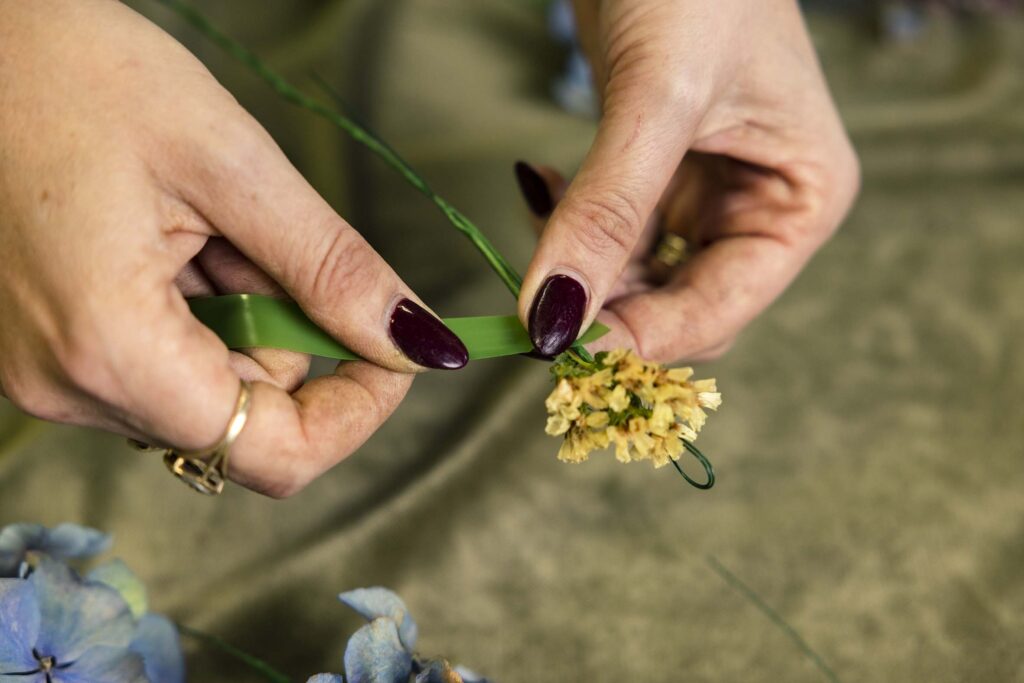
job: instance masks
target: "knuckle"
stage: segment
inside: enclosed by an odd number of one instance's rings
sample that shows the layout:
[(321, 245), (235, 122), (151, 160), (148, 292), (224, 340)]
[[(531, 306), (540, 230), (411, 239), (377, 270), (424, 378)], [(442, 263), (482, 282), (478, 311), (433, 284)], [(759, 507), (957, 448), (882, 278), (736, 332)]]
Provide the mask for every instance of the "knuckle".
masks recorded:
[(117, 384), (116, 374), (98, 335), (92, 330), (83, 329), (82, 325), (71, 325), (73, 331), (69, 334), (52, 349), (57, 365), (66, 381), (79, 391), (106, 402), (113, 403)]
[(75, 421), (75, 415), (71, 402), (55, 383), (49, 381), (42, 375), (29, 376), (25, 374), (5, 374), (2, 380), (4, 394), (17, 409), (28, 415), (49, 422), (58, 422), (67, 423)]
[(381, 271), (379, 259), (369, 246), (359, 238), (351, 227), (345, 225), (329, 230), (320, 247), (313, 251), (315, 262), (311, 267), (302, 269), (307, 272), (305, 289), (314, 304), (335, 299), (340, 292), (345, 292), (355, 300), (371, 290), (380, 281)]
[(374, 394), (377, 413), (376, 417), (379, 422), (385, 421), (403, 400), (411, 387), (414, 377), (413, 375), (404, 373), (388, 373), (388, 381), (381, 383), (376, 392), (368, 392)]
[(260, 493), (274, 500), (285, 500), (294, 496), (301, 492), (305, 489), (309, 482), (294, 478), (284, 481), (276, 481), (263, 486), (258, 489)]
[(231, 105), (234, 111), (229, 111), (227, 115), (218, 109), (219, 115), (210, 117), (207, 127), (207, 133), (210, 139), (216, 140), (216, 147), (219, 163), (228, 165), (237, 170), (250, 172), (260, 166), (254, 163), (262, 158), (269, 145), (273, 144), (269, 136), (244, 108), (236, 103)]
[(70, 415), (59, 392), (54, 388), (43, 382), (7, 377), (4, 381), (4, 390), (8, 398), (13, 405), (23, 412), (39, 419), (54, 422), (63, 422), (68, 420)]
[(610, 191), (581, 200), (567, 207), (571, 234), (580, 247), (597, 256), (620, 256), (631, 251), (640, 226), (643, 222), (643, 217), (637, 203), (628, 195), (620, 191)]
[(309, 459), (307, 443), (298, 434), (287, 441), (275, 439), (274, 451), (276, 455), (273, 465), (258, 473), (250, 480), (242, 480), (243, 485), (267, 497), (278, 500), (290, 498), (304, 490), (315, 477), (315, 473), (309, 471), (308, 463)]
[(693, 360), (701, 362), (708, 362), (720, 359), (724, 356), (732, 349), (735, 344), (735, 338), (730, 338), (701, 353), (696, 355)]
[(354, 374), (349, 377), (353, 394), (359, 396), (354, 401), (363, 408), (358, 415), (352, 415), (355, 431), (362, 434), (370, 434), (387, 420), (404, 398), (413, 380), (413, 376), (408, 374), (387, 372), (379, 372), (374, 368), (374, 378), (371, 383), (366, 378)]
[(677, 361), (683, 355), (680, 350), (683, 346), (678, 339), (669, 339), (658, 336), (642, 335), (637, 339), (639, 352), (644, 359), (659, 363), (671, 363)]

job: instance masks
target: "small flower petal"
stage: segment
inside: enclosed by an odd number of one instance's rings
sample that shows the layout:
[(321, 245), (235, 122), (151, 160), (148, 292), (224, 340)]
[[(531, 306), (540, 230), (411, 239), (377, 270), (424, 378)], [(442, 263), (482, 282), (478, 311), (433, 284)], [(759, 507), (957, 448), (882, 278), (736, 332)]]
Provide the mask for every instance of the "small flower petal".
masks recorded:
[(139, 621), (135, 635), (130, 645), (130, 649), (142, 657), (147, 677), (150, 683), (185, 683), (185, 664), (177, 628), (164, 616), (150, 613), (143, 616)]
[(358, 589), (343, 593), (338, 596), (339, 600), (369, 621), (383, 617), (394, 621), (399, 631), (401, 641), (410, 652), (414, 649), (418, 635), (418, 628), (400, 597), (390, 590), (380, 587)]
[(615, 387), (608, 399), (608, 405), (610, 409), (615, 412), (623, 412), (630, 406), (630, 400), (625, 387), (620, 384)]
[(721, 393), (715, 392), (699, 392), (697, 395), (697, 400), (702, 407), (714, 410), (721, 406), (722, 400)]
[(689, 367), (683, 367), (679, 368), (666, 369), (666, 377), (671, 383), (681, 384), (689, 380), (694, 373), (693, 368)]
[(345, 671), (347, 683), (392, 683), (407, 681), (412, 672), (412, 658), (401, 642), (395, 621), (389, 618), (377, 618), (359, 629), (348, 642), (344, 657)]
[(101, 646), (126, 649), (134, 636), (135, 625), (129, 608), (116, 590), (96, 582), (83, 582), (67, 566), (44, 557), (27, 580), (34, 587), (41, 616), (40, 635), (36, 645), (39, 652), (56, 658), (58, 662), (75, 661), (91, 648)]
[(102, 583), (116, 590), (128, 605), (134, 617), (138, 619), (148, 611), (148, 602), (145, 586), (121, 559), (115, 559), (95, 568), (86, 576), (87, 580)]
[(548, 418), (545, 428), (545, 431), (548, 435), (557, 436), (564, 434), (570, 429), (571, 425), (570, 421), (561, 415), (553, 415)]
[(142, 659), (139, 655), (120, 647), (96, 646), (90, 648), (74, 660), (73, 664), (67, 668), (57, 668), (51, 675), (52, 683), (97, 683), (103, 681), (122, 683), (164, 683), (147, 679)]
[(655, 406), (649, 421), (649, 428), (652, 434), (662, 436), (666, 436), (670, 428), (675, 422), (675, 416), (672, 410), (667, 404), (662, 403)]
[(41, 552), (59, 560), (87, 558), (103, 552), (110, 546), (110, 536), (93, 529), (73, 524), (61, 524), (51, 530), (39, 524), (16, 523), (0, 528), (0, 577), (12, 577), (17, 575), (18, 569), (28, 552), (33, 551)]
[(39, 635), (41, 618), (34, 588), (28, 581), (17, 579), (0, 579), (0, 680), (4, 680), (4, 674), (17, 674), (34, 670), (39, 666), (32, 653)]

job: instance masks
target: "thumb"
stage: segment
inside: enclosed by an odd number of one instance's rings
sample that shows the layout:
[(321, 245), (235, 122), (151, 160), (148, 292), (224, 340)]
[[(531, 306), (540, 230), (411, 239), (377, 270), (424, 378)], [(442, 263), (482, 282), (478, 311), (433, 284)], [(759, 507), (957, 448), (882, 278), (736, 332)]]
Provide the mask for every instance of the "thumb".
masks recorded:
[(292, 165), (266, 132), (246, 116), (233, 126), (225, 126), (220, 136), (229, 140), (200, 155), (203, 160), (193, 178), (184, 183), (189, 203), (241, 252), (280, 285), (321, 328), (366, 360), (394, 371), (413, 372), (425, 369), (459, 369), (468, 362), (468, 352), (458, 337), (445, 326), (358, 233), (329, 206)]
[[(653, 65), (651, 69), (632, 70), (627, 74), (610, 74), (605, 90), (604, 111), (599, 129), (580, 170), (551, 216), (525, 277), (519, 301), (519, 313), (538, 352), (550, 356), (563, 352), (596, 316), (623, 269), (667, 185), (683, 157), (702, 114), (702, 108), (680, 100), (677, 89), (658, 87), (650, 81), (665, 79)], [(646, 70), (651, 79), (640, 76)]]

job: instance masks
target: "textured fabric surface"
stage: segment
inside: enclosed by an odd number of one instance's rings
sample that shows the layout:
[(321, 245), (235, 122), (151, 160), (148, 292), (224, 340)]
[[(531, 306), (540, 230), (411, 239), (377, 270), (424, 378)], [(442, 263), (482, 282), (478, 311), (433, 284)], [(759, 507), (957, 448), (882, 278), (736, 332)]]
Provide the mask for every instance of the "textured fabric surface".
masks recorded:
[[(543, 435), (543, 398), (551, 386), (544, 364), (517, 358), (475, 363), (460, 373), (424, 375), (390, 422), (361, 450), (293, 499), (274, 503), (234, 486), (218, 499), (203, 499), (173, 481), (158, 462), (132, 452), (113, 436), (37, 423), (0, 403), (0, 521), (80, 522), (114, 533), (117, 553), (148, 581), (153, 607), (264, 657), (299, 680), (318, 671), (339, 670), (344, 641), (359, 622), (335, 600), (336, 592), (367, 585), (387, 585), (403, 596), (421, 626), (420, 651), (444, 655), (507, 683), (542, 681), (822, 681), (823, 676), (783, 632), (710, 568), (714, 556), (777, 610), (845, 681), (1024, 681), (1024, 204), (1024, 22), (934, 23), (916, 44), (871, 46), (858, 26), (833, 18), (814, 22), (815, 39), (864, 165), (864, 192), (849, 221), (778, 303), (748, 329), (728, 357), (699, 371), (718, 378), (726, 401), (700, 438), (721, 479), (710, 493), (690, 489), (671, 471), (619, 465), (609, 455), (575, 467), (556, 462), (557, 441)], [(515, 265), (526, 266), (533, 242), (511, 172), (517, 157), (572, 171), (593, 133), (592, 125), (555, 109), (546, 90), (562, 59), (547, 39), (539, 4), (513, 0), (364, 0), (248, 3), (224, 0), (203, 7), (295, 79), (320, 72), (446, 196), (484, 227)], [(262, 86), (185, 31), (180, 34), (269, 129), (318, 189), (357, 226), (434, 309), (444, 315), (512, 313), (515, 304), (473, 249), (395, 175), (317, 119), (275, 101)], [(190, 681), (257, 680), (222, 656), (189, 643)], [(175, 30), (169, 16), (140, 1), (140, 9)]]

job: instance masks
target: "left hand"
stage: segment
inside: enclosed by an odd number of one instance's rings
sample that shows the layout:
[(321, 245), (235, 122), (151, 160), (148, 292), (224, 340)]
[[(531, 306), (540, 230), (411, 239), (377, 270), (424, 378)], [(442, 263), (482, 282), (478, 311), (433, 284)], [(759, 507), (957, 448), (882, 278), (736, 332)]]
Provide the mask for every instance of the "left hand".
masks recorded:
[[(516, 168), (535, 214), (553, 206), (553, 214), (536, 216), (544, 230), (523, 284), (518, 310), (539, 352), (553, 356), (568, 347), (597, 316), (614, 330), (599, 346), (630, 346), (645, 358), (666, 362), (715, 358), (729, 347), (736, 334), (783, 291), (811, 256), (835, 230), (851, 206), (859, 185), (859, 165), (828, 91), (796, 0), (575, 0), (580, 39), (591, 61), (603, 111), (595, 141), (571, 185), (549, 168)], [(684, 236), (693, 256), (664, 278), (650, 269), (650, 249), (663, 230)]]

